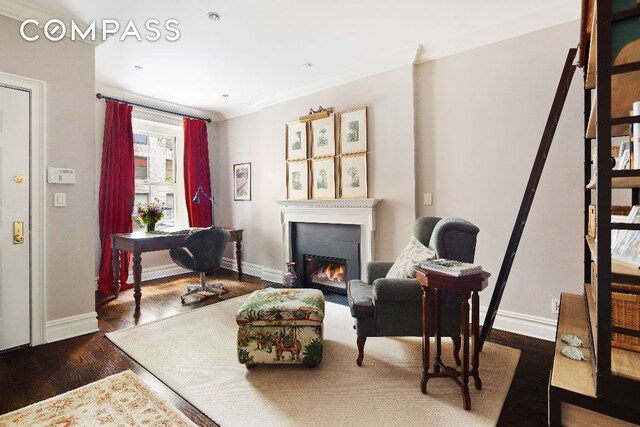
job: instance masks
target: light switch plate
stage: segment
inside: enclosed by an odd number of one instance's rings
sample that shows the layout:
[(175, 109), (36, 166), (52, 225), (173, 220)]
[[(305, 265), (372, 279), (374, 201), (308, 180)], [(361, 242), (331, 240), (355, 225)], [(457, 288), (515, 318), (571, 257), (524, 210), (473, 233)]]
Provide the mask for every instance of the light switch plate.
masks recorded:
[(65, 207), (66, 205), (66, 193), (54, 193), (54, 207)]
[(432, 205), (432, 193), (424, 193), (424, 205), (428, 206)]

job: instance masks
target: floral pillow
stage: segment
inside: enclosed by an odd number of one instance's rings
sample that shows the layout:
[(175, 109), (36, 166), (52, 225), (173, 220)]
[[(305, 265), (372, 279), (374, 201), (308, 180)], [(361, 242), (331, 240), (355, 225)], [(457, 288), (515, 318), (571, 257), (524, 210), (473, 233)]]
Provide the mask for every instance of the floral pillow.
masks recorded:
[(409, 243), (403, 250), (387, 274), (386, 278), (415, 278), (415, 272), (414, 268), (420, 265), (421, 262), (435, 258), (435, 252), (424, 245), (414, 237), (412, 237)]

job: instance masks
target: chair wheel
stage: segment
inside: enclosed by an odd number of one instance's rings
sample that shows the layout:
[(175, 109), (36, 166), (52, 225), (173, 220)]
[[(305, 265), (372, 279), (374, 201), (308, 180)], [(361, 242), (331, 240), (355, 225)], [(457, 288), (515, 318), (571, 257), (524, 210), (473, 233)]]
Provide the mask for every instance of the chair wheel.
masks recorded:
[(184, 304), (185, 304), (185, 298), (181, 298), (181, 303)]

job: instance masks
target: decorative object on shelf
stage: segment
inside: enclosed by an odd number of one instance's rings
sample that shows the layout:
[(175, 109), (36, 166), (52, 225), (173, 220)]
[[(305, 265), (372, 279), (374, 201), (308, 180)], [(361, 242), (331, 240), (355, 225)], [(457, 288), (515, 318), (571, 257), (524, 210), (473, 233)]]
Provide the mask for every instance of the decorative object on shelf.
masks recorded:
[(156, 223), (160, 221), (163, 216), (164, 216), (165, 204), (160, 202), (160, 200), (156, 198), (154, 201), (147, 203), (138, 203), (137, 207), (137, 211), (138, 217), (141, 222), (146, 225), (146, 230), (149, 232), (155, 231), (155, 227)]
[(311, 121), (311, 147), (312, 145), (311, 156), (314, 158), (333, 156), (336, 154), (335, 134), (335, 115), (332, 114), (327, 117)]
[(299, 117), (301, 122), (306, 122), (323, 118), (328, 117), (332, 112), (332, 108), (324, 108), (320, 105), (316, 111), (311, 107), (307, 115)]
[(340, 198), (366, 198), (368, 193), (367, 188), (367, 157), (366, 153), (344, 156), (340, 156)]
[(233, 169), (234, 179), (234, 201), (251, 201), (251, 164), (249, 161), (248, 163), (234, 164)]
[(192, 200), (193, 203), (198, 204), (200, 203), (200, 196), (201, 194), (207, 198), (210, 201), (211, 205), (211, 211), (212, 217), (211, 228), (215, 227), (214, 216), (214, 211), (213, 206), (217, 204), (216, 202), (215, 204), (215, 197), (212, 195), (208, 195), (204, 191), (203, 187), (199, 186)]
[(307, 159), (307, 125), (305, 122), (298, 121), (294, 122), (286, 123), (286, 159), (287, 161)]
[(298, 287), (298, 275), (295, 269), (295, 262), (287, 262), (286, 264), (287, 268), (283, 275), (283, 287), (287, 288)]
[(562, 355), (570, 359), (578, 361), (586, 360), (583, 353), (582, 352), (579, 348), (568, 345), (565, 345), (561, 347), (560, 352)]
[(344, 112), (340, 113), (340, 153), (345, 154), (362, 153), (367, 151), (367, 107), (360, 107)]
[[(614, 259), (633, 266), (635, 268), (640, 268), (640, 230), (619, 230), (616, 237), (615, 242), (612, 242), (612, 259)], [(632, 224), (636, 224), (640, 223), (640, 206), (633, 206), (627, 218), (627, 223)]]
[(308, 199), (309, 188), (308, 171), (308, 161), (307, 160), (287, 162), (287, 200), (304, 200)]
[(566, 333), (561, 336), (561, 341), (566, 344), (573, 347), (584, 347), (584, 343), (581, 338), (576, 335), (572, 333)]
[(334, 157), (330, 157), (326, 158), (316, 159), (311, 160), (311, 199), (335, 199), (335, 192), (336, 188), (335, 181), (335, 162)]

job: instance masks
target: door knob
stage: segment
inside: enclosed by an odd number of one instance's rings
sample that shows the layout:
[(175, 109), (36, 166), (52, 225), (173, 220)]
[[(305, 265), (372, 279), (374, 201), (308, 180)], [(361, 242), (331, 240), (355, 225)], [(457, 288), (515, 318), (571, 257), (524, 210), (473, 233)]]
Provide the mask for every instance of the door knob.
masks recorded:
[(22, 221), (17, 221), (13, 223), (13, 243), (16, 244), (20, 244), (24, 243), (24, 235), (23, 231), (24, 225)]

